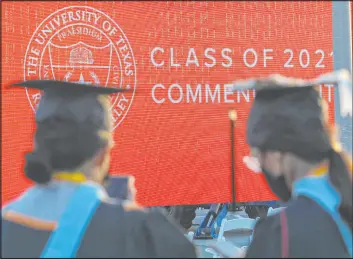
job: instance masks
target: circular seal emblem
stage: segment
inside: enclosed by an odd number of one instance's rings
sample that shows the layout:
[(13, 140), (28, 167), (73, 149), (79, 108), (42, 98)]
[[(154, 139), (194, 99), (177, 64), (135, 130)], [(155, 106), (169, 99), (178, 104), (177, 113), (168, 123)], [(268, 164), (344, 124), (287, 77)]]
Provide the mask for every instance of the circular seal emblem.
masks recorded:
[[(111, 103), (112, 119), (114, 123), (114, 129), (119, 126), (127, 114), (133, 100), (136, 86), (136, 65), (132, 49), (126, 36), (117, 23), (104, 13), (94, 8), (85, 6), (69, 6), (52, 13), (39, 25), (32, 36), (27, 48), (24, 60), (24, 80), (55, 80), (84, 83), (88, 85), (98, 85), (104, 87), (115, 87), (127, 89), (133, 90), (109, 96)], [(40, 100), (41, 91), (27, 88), (26, 93), (32, 109), (35, 111)]]

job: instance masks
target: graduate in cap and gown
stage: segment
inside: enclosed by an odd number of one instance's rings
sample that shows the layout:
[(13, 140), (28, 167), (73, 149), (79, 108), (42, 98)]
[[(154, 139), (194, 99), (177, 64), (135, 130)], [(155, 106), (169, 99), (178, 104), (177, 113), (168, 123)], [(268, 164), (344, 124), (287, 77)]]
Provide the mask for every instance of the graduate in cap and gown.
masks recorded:
[[(352, 163), (350, 157), (341, 148), (334, 131), (333, 127), (329, 125), (327, 113), (327, 105), (321, 98), (316, 86), (326, 83), (336, 84), (344, 98), (348, 98), (348, 108), (351, 114), (352, 94), (346, 93), (350, 83), (350, 76), (345, 73), (333, 73), (324, 75), (314, 80), (299, 80), (275, 75), (264, 79), (235, 82), (233, 90), (256, 89), (256, 96), (247, 123), (247, 141), (251, 148), (251, 155), (247, 166), (254, 171), (263, 174), (265, 179), (273, 193), (286, 203), (286, 207), (274, 215), (259, 219), (255, 227), (252, 240), (245, 256), (250, 258), (261, 257), (277, 258), (281, 257), (312, 258), (316, 257), (347, 258), (352, 257)], [(340, 103), (347, 108), (346, 104)]]
[(133, 201), (114, 199), (108, 196), (104, 186), (110, 160), (109, 153), (113, 145), (112, 126), (107, 95), (122, 91), (121, 89), (93, 86), (57, 81), (37, 81), (22, 82), (15, 86), (40, 89), (44, 92), (35, 116), (37, 126), (34, 139), (34, 151), (27, 154), (25, 158), (25, 172), (27, 177), (36, 183), (19, 197), (2, 209), (2, 258), (66, 258), (83, 257), (87, 258), (150, 257), (196, 257), (195, 248), (183, 234), (180, 227), (167, 219), (158, 211), (151, 211), (138, 205)]

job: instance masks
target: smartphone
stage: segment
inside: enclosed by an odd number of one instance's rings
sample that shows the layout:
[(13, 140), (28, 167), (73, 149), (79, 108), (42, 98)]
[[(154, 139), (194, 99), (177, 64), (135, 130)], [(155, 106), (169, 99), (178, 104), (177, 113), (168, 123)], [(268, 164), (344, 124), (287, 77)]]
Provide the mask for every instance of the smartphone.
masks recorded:
[(111, 198), (115, 198), (121, 200), (127, 200), (134, 201), (135, 199), (135, 195), (136, 191), (135, 186), (135, 178), (132, 176), (128, 175), (112, 176), (110, 175), (106, 177), (105, 183), (105, 187), (108, 194)]

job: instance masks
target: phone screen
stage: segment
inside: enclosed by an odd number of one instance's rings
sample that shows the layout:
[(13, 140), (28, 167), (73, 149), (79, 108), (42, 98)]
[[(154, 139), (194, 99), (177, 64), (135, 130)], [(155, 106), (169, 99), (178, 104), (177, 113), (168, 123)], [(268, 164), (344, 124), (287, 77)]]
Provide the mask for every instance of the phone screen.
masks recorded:
[(112, 198), (114, 198), (122, 200), (130, 200), (134, 199), (133, 196), (133, 190), (134, 186), (133, 181), (133, 177), (129, 176), (109, 176), (106, 181), (105, 187), (109, 196)]

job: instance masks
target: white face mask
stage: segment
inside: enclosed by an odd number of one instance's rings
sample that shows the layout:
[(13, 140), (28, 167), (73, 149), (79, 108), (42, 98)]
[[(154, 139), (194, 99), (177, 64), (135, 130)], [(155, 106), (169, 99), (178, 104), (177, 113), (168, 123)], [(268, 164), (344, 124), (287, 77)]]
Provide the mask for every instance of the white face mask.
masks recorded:
[(243, 158), (243, 162), (248, 168), (249, 169), (256, 173), (262, 173), (262, 171), (259, 160), (255, 157), (251, 156), (246, 156), (244, 157)]

